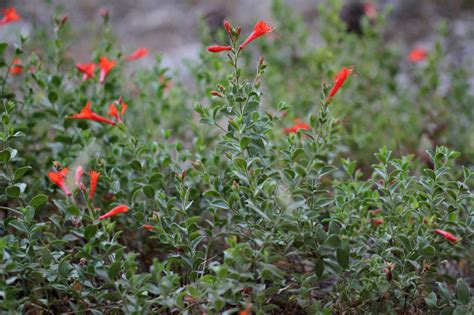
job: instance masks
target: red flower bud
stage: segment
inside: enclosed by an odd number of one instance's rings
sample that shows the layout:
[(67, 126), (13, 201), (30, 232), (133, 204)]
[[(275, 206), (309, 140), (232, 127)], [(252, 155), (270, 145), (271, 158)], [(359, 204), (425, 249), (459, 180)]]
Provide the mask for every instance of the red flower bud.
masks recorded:
[(223, 96), (222, 94), (214, 90), (209, 93), (213, 96), (220, 97), (222, 98)]
[(409, 61), (414, 62), (412, 63), (420, 62), (424, 60), (425, 60), (428, 55), (427, 51), (425, 49), (421, 48), (414, 48), (416, 49), (411, 50), (408, 56)]
[(232, 50), (232, 47), (230, 46), (212, 45), (207, 48), (209, 52), (218, 53), (224, 51), (228, 51)]
[(436, 229), (435, 232), (435, 233), (444, 237), (445, 239), (454, 243), (460, 240), (459, 239), (459, 238), (448, 232), (440, 229)]
[(376, 218), (372, 219), (372, 224), (376, 225), (377, 226), (383, 224), (384, 220), (383, 218)]
[(349, 68), (343, 67), (341, 71), (337, 74), (336, 78), (335, 78), (333, 86), (329, 94), (329, 98), (331, 98), (335, 96), (335, 95), (342, 86), (349, 74), (351, 74), (353, 70), (353, 66), (352, 66)]
[(99, 220), (103, 220), (110, 217), (117, 215), (121, 213), (125, 213), (129, 211), (129, 210), (128, 206), (122, 204), (120, 205), (119, 205), (114, 208), (107, 213), (99, 217)]

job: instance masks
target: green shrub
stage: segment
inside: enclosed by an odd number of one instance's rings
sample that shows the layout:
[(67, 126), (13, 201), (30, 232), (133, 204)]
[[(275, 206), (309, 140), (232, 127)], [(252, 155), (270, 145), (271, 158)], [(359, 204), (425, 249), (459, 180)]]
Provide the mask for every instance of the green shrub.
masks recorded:
[[(447, 95), (437, 94), (443, 51), (440, 45), (429, 55), (426, 67), (412, 67), (415, 82), (404, 90), (392, 79), (399, 71), (400, 56), (392, 46), (383, 46), (383, 16), (371, 26), (367, 23), (363, 37), (346, 33), (336, 14), (340, 4), (333, 2), (320, 8), (324, 46), (307, 46), (307, 31), (298, 17), (282, 18), (288, 10), (275, 0), (273, 9), (278, 22), (273, 42), (264, 37), (241, 49), (240, 29), (227, 26), (218, 39), (228, 38), (230, 47), (219, 54), (202, 53), (200, 61), (190, 67), (197, 86), (192, 90), (182, 85), (161, 66), (159, 55), (151, 69), (131, 71), (137, 67), (122, 57), (105, 15), (100, 34), (100, 47), (90, 55), (94, 64), (104, 57), (117, 62), (100, 84), (98, 67), (86, 81), (66, 54), (71, 32), (64, 20), (56, 17), (54, 27), (30, 39), (22, 38), (16, 48), (6, 43), (0, 44), (2, 122), (0, 160), (1, 166), (0, 309), (5, 312), (40, 313), (218, 313), (297, 314), (421, 313), (466, 314), (474, 310), (469, 283), (462, 278), (472, 276), (474, 221), (472, 190), (472, 144), (460, 145), (472, 136), (461, 128), (470, 121), (458, 120), (470, 110), (466, 102), (473, 99), (465, 87), (466, 74), (452, 68), (445, 73), (454, 80)], [(418, 148), (426, 123), (452, 125), (427, 154), (420, 155)], [(259, 41), (264, 56), (254, 62), (251, 51)], [(437, 144), (446, 144), (462, 152), (461, 159), (468, 167), (454, 163), (460, 154)], [(14, 58), (21, 60), (21, 71), (11, 73)], [(99, 172), (97, 187), (90, 171)], [(354, 64), (354, 73), (339, 70)], [(90, 101), (92, 113), (83, 107)], [(329, 78), (338, 72), (335, 83)], [(449, 103), (457, 110), (446, 110)], [(294, 124), (290, 118), (302, 119)]]

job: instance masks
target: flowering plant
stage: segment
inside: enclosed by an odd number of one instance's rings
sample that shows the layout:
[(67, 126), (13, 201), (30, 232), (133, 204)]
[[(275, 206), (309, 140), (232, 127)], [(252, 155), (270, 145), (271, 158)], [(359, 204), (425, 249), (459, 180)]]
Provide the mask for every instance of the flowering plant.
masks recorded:
[[(370, 154), (375, 158), (354, 162), (353, 157), (364, 157), (366, 152), (341, 150), (342, 146), (372, 131), (362, 130), (361, 115), (349, 123), (340, 118), (347, 107), (355, 114), (357, 101), (371, 100), (367, 82), (389, 83), (370, 78), (363, 62), (367, 51), (357, 51), (358, 58), (330, 58), (325, 51), (305, 52), (303, 68), (296, 62), (284, 73), (289, 85), (295, 82), (291, 70), (323, 82), (321, 86), (287, 91), (288, 102), (266, 102), (282, 95), (282, 77), (272, 70), (286, 67), (283, 50), (268, 48), (285, 44), (294, 49), (290, 36), (280, 40), (291, 28), (259, 21), (245, 38), (242, 29), (225, 20), (220, 33), (229, 41), (224, 45), (212, 45), (203, 50), (201, 69), (191, 68), (198, 85), (191, 91), (166, 73), (158, 55), (151, 69), (140, 69), (137, 60), (153, 53), (142, 47), (129, 54), (122, 54), (112, 36), (105, 10), (100, 35), (103, 43), (85, 64), (67, 58), (68, 19), (58, 17), (50, 39), (20, 38), (15, 50), (9, 43), (0, 43), (0, 101), (2, 105), (0, 165), (1, 169), (0, 278), (1, 312), (48, 313), (163, 313), (208, 314), (401, 313), (439, 312), (461, 314), (474, 310), (467, 277), (472, 276), (473, 223), (472, 170), (454, 163), (460, 154), (438, 145), (423, 157), (399, 154), (383, 146)], [(361, 39), (335, 27), (331, 36), (324, 33), (329, 47)], [(260, 44), (264, 55), (249, 66), (242, 59), (250, 57)], [(275, 16), (283, 12), (280, 1), (274, 1)], [(369, 48), (381, 39), (369, 34)], [(194, 100), (195, 115), (190, 114), (188, 99)], [(9, 23), (21, 18), (9, 11)], [(42, 55), (34, 52), (39, 46), (47, 48)], [(321, 8), (322, 17), (330, 19), (331, 14)], [(274, 31), (273, 41), (265, 35)], [(6, 21), (0, 27), (12, 27)], [(349, 134), (348, 123), (355, 131)]]

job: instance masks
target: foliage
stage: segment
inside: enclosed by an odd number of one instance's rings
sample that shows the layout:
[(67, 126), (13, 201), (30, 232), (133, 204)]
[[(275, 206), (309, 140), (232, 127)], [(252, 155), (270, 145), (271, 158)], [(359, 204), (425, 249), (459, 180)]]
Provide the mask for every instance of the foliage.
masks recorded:
[[(199, 64), (190, 66), (196, 85), (193, 91), (182, 85), (161, 66), (159, 55), (150, 69), (135, 70), (136, 65), (125, 61), (104, 14), (97, 49), (90, 56), (94, 63), (104, 56), (118, 62), (100, 85), (98, 73), (85, 81), (66, 54), (72, 31), (59, 16), (52, 28), (38, 32), (38, 38), (21, 38), (16, 46), (0, 43), (0, 58), (2, 122), (0, 161), (1, 165), (0, 282), (1, 312), (27, 312), (232, 314), (244, 310), (256, 313), (426, 313), (463, 314), (474, 311), (469, 271), (473, 259), (474, 223), (470, 136), (462, 127), (468, 125), (470, 95), (466, 86), (466, 74), (454, 68), (444, 71), (442, 37), (424, 66), (409, 68), (412, 81), (405, 89), (392, 79), (400, 72), (400, 54), (390, 45), (384, 45), (383, 14), (373, 25), (366, 21), (364, 35), (347, 34), (336, 13), (341, 5), (335, 0), (320, 8), (324, 46), (307, 46), (308, 31), (296, 13), (284, 18), (287, 10), (280, 1), (273, 2), (276, 22), (275, 40), (259, 39), (264, 57), (253, 61), (251, 44), (243, 50), (238, 48), (242, 40), (238, 26), (229, 28), (217, 38), (229, 40), (230, 49), (218, 55), (203, 52)], [(128, 106), (109, 124), (88, 120), (67, 118), (81, 112), (89, 100), (96, 115), (107, 116), (107, 106)], [(336, 96), (329, 97), (331, 77), (343, 66), (354, 64), (356, 75), (350, 75)], [(95, 194), (91, 192), (89, 175), (75, 179), (77, 168), (101, 172)], [(61, 179), (73, 194), (69, 196), (47, 178), (68, 168), (70, 172)], [(119, 205), (127, 205), (129, 210), (101, 221), (100, 216)], [(440, 92), (439, 81), (442, 73), (453, 79), (449, 92)], [(289, 125), (292, 117), (308, 122), (285, 135), (282, 128)], [(435, 139), (426, 154), (419, 148), (421, 139)], [(430, 135), (427, 126), (439, 124), (451, 127)], [(21, 58), (21, 73), (11, 74), (14, 58)], [(447, 239), (438, 229), (453, 235)], [(438, 144), (460, 150), (461, 154)]]

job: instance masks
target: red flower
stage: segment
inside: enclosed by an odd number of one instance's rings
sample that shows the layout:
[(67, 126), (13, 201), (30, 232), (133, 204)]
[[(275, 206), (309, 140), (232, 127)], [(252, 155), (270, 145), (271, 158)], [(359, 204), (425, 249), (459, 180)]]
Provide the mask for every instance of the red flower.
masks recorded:
[(0, 21), (0, 25), (3, 25), (20, 20), (20, 16), (17, 13), (15, 9), (16, 8), (3, 8), (2, 11), (4, 15), (4, 16)]
[(81, 182), (81, 179), (83, 175), (84, 171), (82, 167), (83, 166), (78, 166), (75, 173), (75, 184), (76, 186), (80, 186)]
[(231, 46), (227, 46), (213, 45), (214, 46), (209, 46), (208, 49), (209, 52), (218, 53), (224, 51), (228, 51), (232, 50), (232, 48)]
[(148, 224), (144, 224), (142, 227), (148, 230), (154, 230), (154, 226)]
[(214, 96), (222, 98), (223, 96), (222, 94), (214, 90), (213, 90), (209, 93), (213, 96)]
[[(118, 122), (123, 122), (120, 116), (124, 117), (123, 116), (128, 106), (127, 104), (123, 102), (121, 96), (118, 100), (113, 103), (109, 105), (109, 110), (108, 115), (113, 116), (117, 121)], [(120, 114), (119, 116), (119, 112), (115, 104), (117, 104), (121, 106), (121, 109)]]
[(71, 196), (72, 194), (69, 190), (65, 183), (66, 176), (68, 172), (68, 168), (64, 168), (59, 172), (49, 172), (48, 175), (49, 179), (61, 189), (67, 196)]
[(272, 26), (268, 24), (263, 21), (258, 21), (255, 26), (253, 31), (247, 38), (239, 47), (241, 50), (249, 43), (257, 38), (266, 34), (274, 30), (273, 26)]
[(113, 60), (109, 60), (108, 58), (104, 57), (100, 57), (99, 60), (99, 66), (101, 70), (100, 73), (100, 77), (99, 79), (100, 83), (103, 83), (105, 79), (105, 78), (111, 70), (112, 69), (116, 66), (117, 62)]
[(108, 124), (115, 125), (115, 122), (114, 122), (95, 113), (90, 109), (92, 103), (88, 102), (85, 107), (84, 107), (80, 113), (65, 117), (68, 119), (84, 119), (89, 120), (106, 123)]
[(125, 213), (129, 210), (128, 206), (122, 204), (117, 206), (105, 214), (99, 217), (99, 220), (103, 220), (110, 217), (117, 215), (121, 213)]
[(349, 74), (351, 74), (353, 70), (353, 66), (352, 66), (349, 68), (343, 67), (341, 71), (337, 74), (336, 78), (335, 78), (333, 86), (329, 94), (329, 98), (332, 98), (336, 94), (343, 84), (347, 78)]
[(89, 199), (90, 200), (92, 200), (94, 195), (97, 184), (100, 174), (99, 172), (92, 170), (89, 172), (90, 180)]
[(231, 37), (232, 39), (232, 28), (230, 23), (226, 20), (224, 20), (224, 27), (230, 39)]
[(419, 62), (425, 60), (428, 55), (427, 51), (425, 49), (421, 48), (416, 48), (412, 50), (411, 51), (408, 56), (408, 59), (412, 62)]
[(18, 58), (14, 58), (12, 61), (12, 65), (10, 69), (10, 73), (13, 75), (18, 75), (22, 73), (23, 69), (23, 67), (21, 65), (21, 60)]
[(82, 72), (83, 74), (82, 80), (84, 81), (86, 80), (94, 77), (94, 73), (95, 65), (94, 63), (88, 63), (84, 64), (76, 64), (76, 69), (77, 67), (78, 71)]
[(126, 61), (131, 61), (139, 59), (144, 57), (148, 55), (149, 53), (148, 49), (144, 48), (139, 48), (132, 53), (126, 57), (125, 58)]
[(383, 224), (384, 220), (383, 218), (376, 218), (372, 219), (372, 224), (376, 225), (377, 226)]
[(285, 133), (289, 134), (292, 133), (296, 133), (301, 129), (305, 130), (309, 130), (311, 129), (309, 125), (303, 122), (299, 119), (295, 119), (294, 121), (295, 123), (292, 127), (286, 128), (283, 129)]
[(437, 234), (442, 236), (447, 240), (451, 241), (452, 242), (456, 242), (460, 239), (459, 238), (448, 232), (440, 229), (436, 229), (435, 232)]

